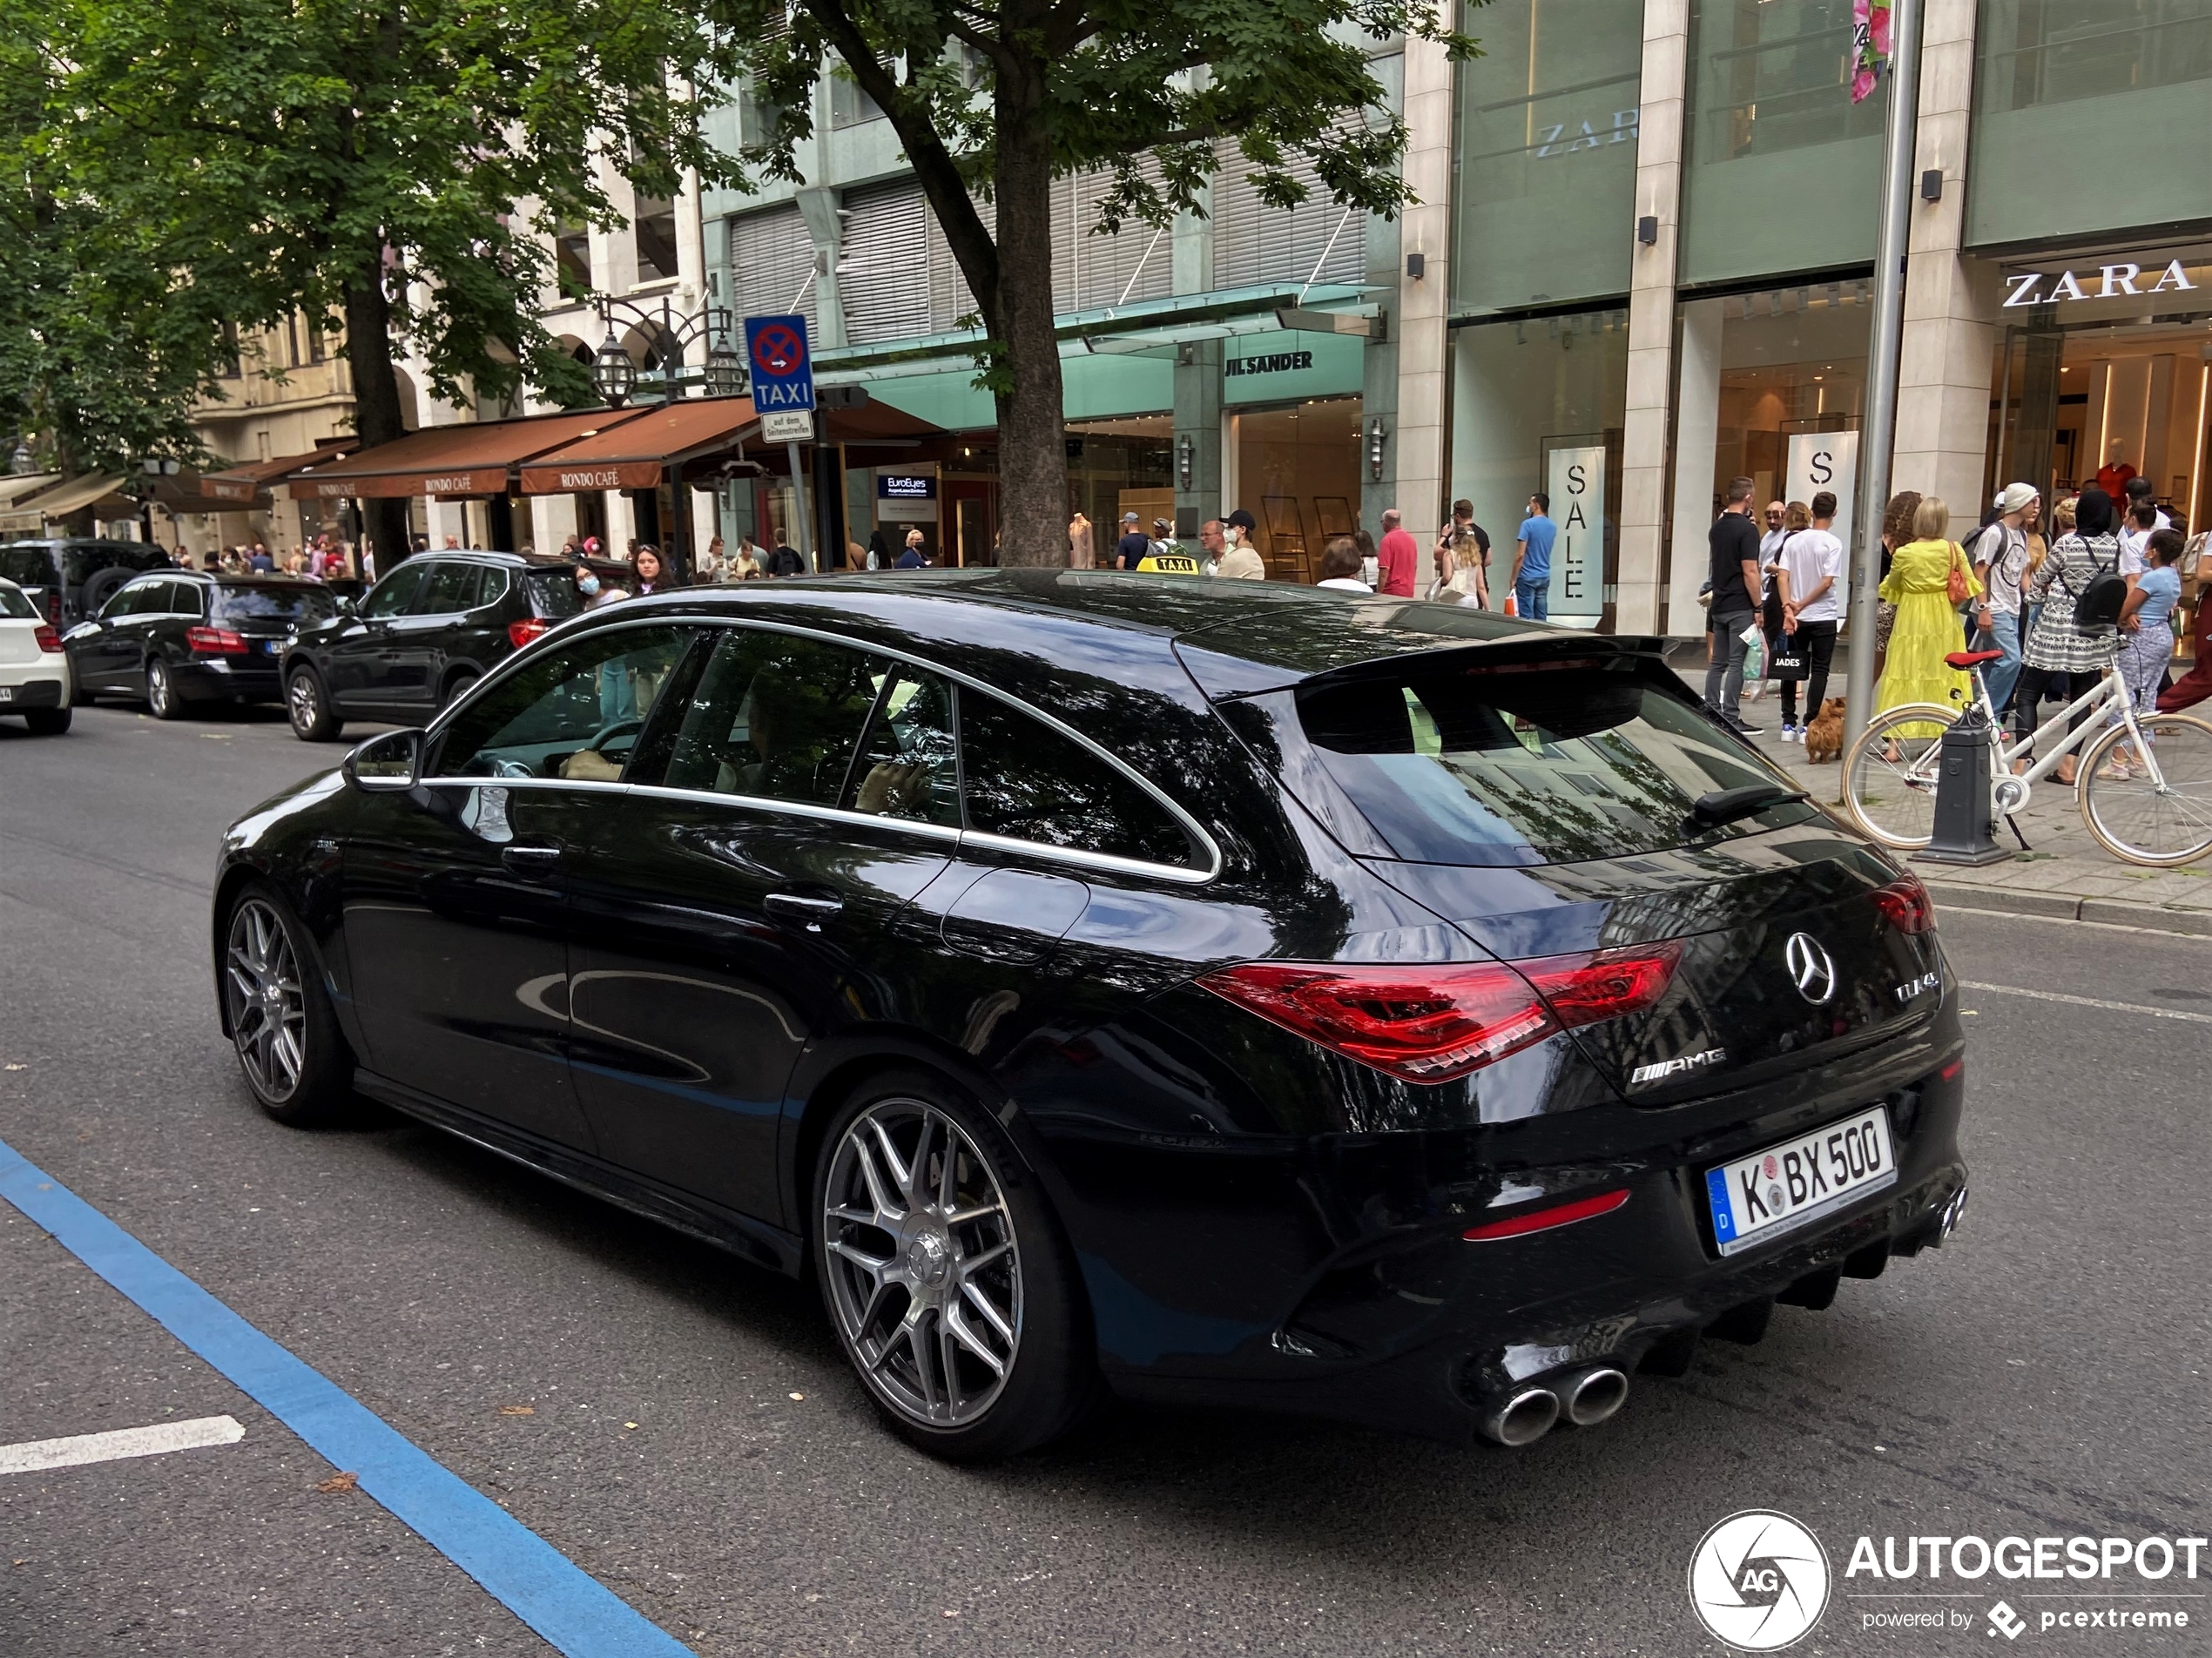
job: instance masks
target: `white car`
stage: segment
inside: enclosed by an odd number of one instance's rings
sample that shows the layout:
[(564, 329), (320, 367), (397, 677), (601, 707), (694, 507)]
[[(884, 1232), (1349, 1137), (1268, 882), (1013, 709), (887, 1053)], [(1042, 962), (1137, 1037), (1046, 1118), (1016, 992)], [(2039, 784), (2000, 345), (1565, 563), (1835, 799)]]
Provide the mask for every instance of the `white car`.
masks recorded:
[(21, 714), (33, 735), (59, 735), (70, 728), (71, 715), (68, 660), (57, 632), (16, 583), (0, 577), (0, 715)]

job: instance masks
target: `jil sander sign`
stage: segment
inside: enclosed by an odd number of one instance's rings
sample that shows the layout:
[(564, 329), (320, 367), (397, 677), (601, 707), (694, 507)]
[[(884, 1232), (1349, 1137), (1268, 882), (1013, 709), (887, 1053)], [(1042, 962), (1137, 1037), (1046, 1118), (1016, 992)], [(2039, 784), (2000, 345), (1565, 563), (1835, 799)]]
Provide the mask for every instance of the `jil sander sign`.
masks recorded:
[(2094, 264), (2082, 263), (2055, 271), (2017, 270), (2006, 273), (2003, 279), (2006, 292), (2002, 308), (2020, 308), (2084, 301), (2134, 298), (2196, 291), (2201, 282), (2190, 279), (2181, 259), (2175, 257), (2161, 265), (2129, 261)]

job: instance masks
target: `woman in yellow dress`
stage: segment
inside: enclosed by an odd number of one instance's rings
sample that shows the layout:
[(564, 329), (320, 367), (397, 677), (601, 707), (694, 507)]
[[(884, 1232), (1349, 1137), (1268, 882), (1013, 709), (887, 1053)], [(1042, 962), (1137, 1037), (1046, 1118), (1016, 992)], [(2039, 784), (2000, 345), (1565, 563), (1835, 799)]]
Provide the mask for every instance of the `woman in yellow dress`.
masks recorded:
[[(1943, 657), (1965, 648), (1962, 625), (1949, 589), (1952, 571), (1961, 572), (1968, 596), (1979, 594), (1969, 561), (1947, 535), (1951, 514), (1942, 499), (1930, 495), (1920, 501), (1912, 521), (1913, 540), (1894, 551), (1890, 572), (1879, 587), (1880, 597), (1898, 606), (1884, 671), (1877, 687), (1877, 712), (1905, 704), (1929, 703), (1963, 710), (1974, 695), (1970, 673), (1947, 666)], [(1924, 728), (1905, 728), (1898, 734), (1916, 738), (1939, 735), (1940, 730), (1931, 724)]]

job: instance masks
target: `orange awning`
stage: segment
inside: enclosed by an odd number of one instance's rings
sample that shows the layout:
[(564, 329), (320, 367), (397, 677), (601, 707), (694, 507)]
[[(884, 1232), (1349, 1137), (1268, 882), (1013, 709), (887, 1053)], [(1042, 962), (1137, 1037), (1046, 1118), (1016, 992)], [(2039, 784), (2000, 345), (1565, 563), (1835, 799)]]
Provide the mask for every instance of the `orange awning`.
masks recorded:
[(424, 428), (394, 441), (364, 449), (347, 458), (304, 470), (288, 482), (293, 499), (482, 496), (505, 494), (512, 468), (546, 452), (638, 418), (639, 411), (603, 410), (577, 414), (548, 414), (501, 421), (468, 422)]
[(236, 510), (266, 502), (272, 486), (293, 472), (333, 462), (358, 447), (357, 441), (349, 437), (327, 441), (311, 451), (227, 468), (220, 471), (162, 481), (155, 495), (172, 511), (209, 511)]
[(748, 398), (714, 398), (686, 401), (650, 408), (612, 429), (604, 429), (538, 455), (521, 470), (521, 490), (527, 495), (655, 488), (661, 482), (665, 464), (729, 449), (756, 430), (759, 421)]

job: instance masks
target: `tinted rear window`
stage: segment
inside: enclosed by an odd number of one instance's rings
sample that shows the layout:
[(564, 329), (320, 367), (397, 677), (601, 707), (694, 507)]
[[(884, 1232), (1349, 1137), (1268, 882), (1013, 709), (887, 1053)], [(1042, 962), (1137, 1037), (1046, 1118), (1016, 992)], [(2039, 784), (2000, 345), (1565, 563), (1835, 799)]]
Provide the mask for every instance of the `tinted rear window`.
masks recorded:
[(21, 586), (43, 588), (51, 584), (51, 556), (45, 548), (33, 546), (0, 547), (0, 575)]
[(571, 571), (564, 570), (531, 570), (524, 572), (523, 577), (533, 613), (547, 619), (563, 619), (580, 613), (583, 605)]
[(963, 691), (960, 697), (961, 762), (968, 824), (974, 831), (1047, 845), (1177, 866), (1193, 866), (1197, 852), (1184, 829), (1148, 792), (1097, 756), (1032, 717), (979, 692)]
[(143, 570), (167, 567), (171, 562), (165, 553), (149, 546), (123, 545), (88, 545), (66, 548), (64, 554), (65, 582), (73, 588), (99, 570), (118, 567), (135, 570)]
[[(1298, 693), (1298, 719), (1325, 769), (1395, 853), (1409, 861), (1486, 865), (1549, 864), (1630, 855), (1676, 847), (1691, 839), (1684, 822), (1696, 799), (1709, 792), (1787, 779), (1752, 751), (1716, 730), (1657, 664), (1602, 661), (1480, 666), (1340, 683)], [(1743, 834), (1812, 815), (1808, 805), (1779, 805), (1712, 833)]]
[(296, 589), (226, 587), (215, 589), (212, 619), (216, 622), (268, 620), (300, 623), (335, 615), (335, 604), (332, 596), (321, 587), (304, 587)]

